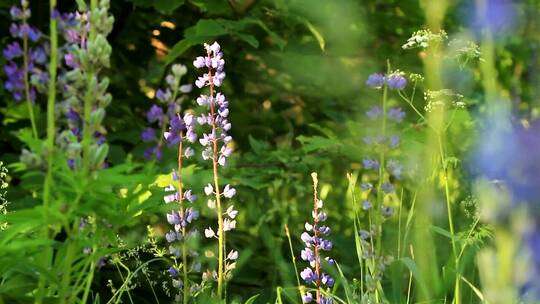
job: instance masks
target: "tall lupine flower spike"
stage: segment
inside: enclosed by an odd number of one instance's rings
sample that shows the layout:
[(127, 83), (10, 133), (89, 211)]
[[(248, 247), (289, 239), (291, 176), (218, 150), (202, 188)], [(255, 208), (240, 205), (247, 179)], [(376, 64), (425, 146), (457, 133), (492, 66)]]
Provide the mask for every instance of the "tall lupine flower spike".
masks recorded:
[[(4, 166), (2, 161), (0, 161), (0, 215), (4, 215), (7, 214), (7, 206), (9, 203), (6, 196), (7, 195), (7, 191), (6, 190), (8, 186), (7, 178), (8, 176), (8, 171), (6, 167)], [(7, 223), (3, 222), (0, 222), (0, 231), (5, 230), (7, 227)]]
[(65, 65), (67, 70), (59, 76), (58, 83), (62, 88), (63, 98), (59, 104), (59, 112), (65, 115), (66, 129), (61, 132), (57, 138), (57, 146), (67, 154), (69, 166), (75, 170), (82, 169), (86, 172), (104, 167), (108, 149), (105, 136), (107, 132), (103, 124), (106, 112), (105, 108), (110, 104), (112, 97), (107, 91), (110, 80), (106, 77), (100, 77), (99, 72), (109, 66), (109, 58), (112, 51), (106, 37), (112, 30), (114, 19), (108, 12), (109, 0), (101, 0), (95, 9), (90, 9), (84, 5), (80, 5), (78, 13), (72, 14), (66, 14), (61, 16), (57, 13), (66, 44), (63, 49)]
[[(215, 90), (221, 86), (225, 78), (223, 53), (222, 52), (219, 43), (215, 42), (211, 45), (205, 44), (206, 55), (197, 57), (193, 63), (196, 68), (204, 68), (208, 71), (195, 81), (195, 85), (200, 88), (208, 87), (209, 95), (201, 95), (196, 99), (199, 106), (206, 107), (207, 111), (196, 119), (201, 126), (207, 126), (207, 131), (199, 141), (203, 147), (202, 156), (204, 160), (211, 160), (213, 169), (213, 182), (208, 184), (203, 190), (208, 197), (208, 206), (216, 211), (218, 222), (217, 233), (210, 227), (204, 230), (206, 238), (218, 238), (218, 261), (217, 282), (218, 286), (217, 295), (220, 300), (223, 296), (224, 281), (230, 277), (232, 271), (235, 267), (238, 256), (238, 252), (232, 249), (226, 257), (225, 232), (235, 229), (237, 212), (232, 205), (227, 207), (223, 205), (222, 198), (232, 199), (237, 191), (228, 184), (222, 189), (219, 183), (219, 167), (226, 166), (228, 157), (232, 154), (232, 150), (229, 145), (233, 138), (226, 133), (232, 128), (227, 118), (229, 114), (228, 102), (223, 94)], [(212, 275), (205, 275), (206, 279)]]
[(7, 45), (2, 54), (7, 61), (3, 70), (8, 79), (4, 82), (4, 88), (12, 94), (13, 99), (17, 102), (23, 100), (27, 101), (31, 124), (34, 137), (38, 136), (35, 122), (33, 106), (38, 91), (45, 92), (47, 87), (48, 79), (48, 75), (46, 69), (49, 53), (49, 47), (48, 42), (44, 42), (42, 33), (37, 29), (28, 24), (28, 20), (31, 15), (28, 0), (21, 0), (21, 7), (13, 6), (10, 10), (11, 17), (14, 22), (10, 26), (10, 35), (16, 40)]
[[(387, 107), (387, 89), (400, 90), (404, 88), (407, 82), (400, 71), (396, 71), (384, 76), (375, 73), (367, 78), (366, 85), (373, 88), (383, 90), (381, 105), (376, 105), (366, 112), (367, 117), (379, 124), (380, 128), (363, 138), (364, 144), (373, 147), (374, 154), (364, 159), (363, 164), (367, 178), (361, 183), (362, 197), (361, 210), (366, 213), (369, 219), (369, 228), (358, 230), (364, 253), (363, 258), (372, 265), (368, 274), (370, 283), (380, 281), (384, 272), (385, 264), (390, 260), (383, 256), (379, 246), (375, 246), (382, 234), (383, 222), (394, 215), (394, 208), (388, 205), (388, 196), (395, 192), (395, 186), (390, 182), (398, 180), (402, 177), (402, 168), (398, 160), (391, 158), (400, 143), (399, 135), (391, 134), (389, 121), (397, 123), (403, 122), (406, 113), (399, 107)], [(369, 284), (368, 291), (373, 291), (377, 284)]]
[[(167, 204), (176, 204), (179, 206), (174, 206), (169, 214), (167, 213), (167, 222), (171, 225), (171, 229), (166, 233), (165, 237), (169, 244), (169, 251), (173, 264), (168, 270), (172, 280), (172, 286), (180, 290), (176, 296), (177, 299), (183, 298), (183, 303), (188, 303), (191, 295), (191, 290), (190, 286), (196, 286), (190, 284), (188, 277), (189, 272), (193, 271), (198, 272), (200, 268), (199, 264), (194, 261), (188, 269), (188, 255), (193, 255), (196, 253), (190, 253), (187, 244), (190, 238), (196, 237), (199, 234), (195, 228), (189, 229), (188, 225), (200, 217), (198, 211), (188, 205), (195, 201), (196, 197), (190, 189), (186, 189), (182, 177), (183, 160), (185, 151), (184, 143), (186, 139), (185, 135), (187, 123), (183, 128), (170, 128), (167, 137), (176, 136), (179, 138), (178, 143), (178, 170), (171, 173), (171, 179), (176, 185), (171, 184), (165, 187), (166, 194), (163, 201)], [(181, 279), (179, 273), (183, 274)]]
[[(154, 144), (145, 150), (144, 155), (145, 160), (154, 157), (161, 160), (162, 153), (163, 139), (165, 139), (169, 146), (177, 146), (183, 135), (191, 143), (196, 142), (197, 136), (194, 130), (195, 122), (194, 118), (192, 114), (186, 114), (182, 119), (178, 114), (183, 103), (187, 98), (185, 94), (190, 92), (192, 88), (191, 84), (184, 85), (180, 85), (182, 77), (188, 72), (186, 66), (179, 64), (174, 64), (171, 69), (171, 73), (165, 77), (167, 85), (165, 89), (158, 89), (156, 92), (156, 98), (159, 104), (153, 104), (147, 112), (147, 119), (149, 123), (157, 125), (157, 129), (153, 127), (148, 127), (141, 132), (141, 139), (145, 142), (150, 142)], [(194, 154), (194, 150), (190, 147), (186, 147), (182, 153), (187, 159)], [(184, 131), (181, 135), (180, 131)]]
[[(330, 233), (330, 228), (322, 224), (327, 218), (327, 214), (322, 211), (323, 201), (318, 198), (318, 178), (316, 173), (312, 173), (314, 200), (312, 215), (313, 223), (305, 222), (305, 232), (302, 233), (301, 238), (306, 247), (301, 252), (301, 259), (309, 263), (310, 266), (301, 271), (299, 276), (309, 285), (314, 285), (316, 290), (315, 300), (317, 304), (326, 303), (332, 304), (334, 298), (322, 295), (321, 289), (328, 289), (332, 287), (334, 283), (334, 279), (328, 274), (323, 272), (322, 255), (322, 251), (327, 251), (331, 250), (333, 246), (332, 242), (324, 238)], [(312, 292), (305, 292), (302, 296), (303, 303), (311, 303), (314, 298)], [(325, 260), (328, 265), (334, 265), (334, 260), (326, 256)]]

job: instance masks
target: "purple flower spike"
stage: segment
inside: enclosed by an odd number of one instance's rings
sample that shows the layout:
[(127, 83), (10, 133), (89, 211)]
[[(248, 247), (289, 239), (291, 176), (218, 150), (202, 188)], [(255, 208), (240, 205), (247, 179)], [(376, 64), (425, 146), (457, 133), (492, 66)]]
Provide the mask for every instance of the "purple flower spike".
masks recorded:
[[(321, 304), (324, 298), (321, 294), (321, 288), (327, 289), (333, 286), (334, 280), (330, 275), (321, 272), (323, 266), (334, 265), (335, 261), (327, 256), (323, 258), (329, 263), (321, 264), (322, 256), (322, 251), (328, 251), (332, 249), (333, 245), (331, 241), (323, 238), (330, 234), (331, 229), (327, 226), (321, 224), (322, 221), (326, 220), (326, 213), (322, 212), (323, 202), (317, 196), (318, 179), (316, 173), (312, 173), (314, 193), (314, 202), (312, 214), (313, 223), (306, 222), (304, 226), (306, 231), (302, 233), (301, 238), (306, 247), (301, 251), (301, 259), (309, 263), (310, 267), (305, 268), (299, 275), (304, 280), (306, 284), (313, 284), (317, 290), (315, 302)], [(315, 299), (310, 293), (305, 293), (302, 297), (304, 303), (308, 303)]]

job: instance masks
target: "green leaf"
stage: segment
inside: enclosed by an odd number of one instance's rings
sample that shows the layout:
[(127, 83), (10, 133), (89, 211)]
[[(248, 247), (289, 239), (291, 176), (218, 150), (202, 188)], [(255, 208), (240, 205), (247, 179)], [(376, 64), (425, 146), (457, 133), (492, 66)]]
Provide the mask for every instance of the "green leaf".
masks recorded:
[(253, 304), (255, 301), (259, 296), (259, 294), (258, 294), (256, 295), (255, 295), (249, 298), (245, 303), (246, 304)]
[(171, 13), (176, 9), (182, 5), (184, 4), (184, 0), (154, 0), (153, 6), (158, 10), (165, 13)]
[(454, 240), (456, 241), (460, 239), (457, 236), (453, 235), (448, 231), (440, 227), (436, 226), (432, 226), (431, 229), (436, 233), (446, 237), (452, 240)]
[(398, 260), (403, 263), (409, 270), (418, 283), (419, 286), (425, 294), (427, 294), (427, 290), (425, 282), (422, 276), (417, 267), (416, 263), (411, 258), (407, 257), (402, 258)]
[(307, 20), (304, 21), (304, 22), (309, 31), (311, 32), (316, 39), (320, 47), (323, 52), (325, 51), (325, 40), (321, 33), (318, 30), (312, 23)]
[(246, 42), (250, 45), (255, 48), (258, 48), (259, 44), (259, 43), (256, 38), (252, 35), (248, 34), (239, 33), (235, 35), (237, 36), (242, 40)]

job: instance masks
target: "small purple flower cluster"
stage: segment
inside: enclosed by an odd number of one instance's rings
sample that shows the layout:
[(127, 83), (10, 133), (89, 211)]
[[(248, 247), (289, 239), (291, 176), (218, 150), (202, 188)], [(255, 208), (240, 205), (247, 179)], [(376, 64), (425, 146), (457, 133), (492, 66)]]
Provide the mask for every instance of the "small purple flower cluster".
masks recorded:
[(13, 22), (10, 27), (10, 35), (15, 40), (7, 45), (3, 51), (3, 55), (7, 62), (3, 69), (8, 79), (4, 83), (4, 88), (11, 93), (15, 101), (19, 102), (24, 99), (28, 99), (33, 102), (36, 98), (37, 92), (45, 89), (48, 81), (48, 75), (46, 69), (49, 53), (49, 47), (48, 43), (43, 41), (43, 35), (38, 29), (31, 26), (27, 22), (31, 15), (28, 2), (27, 0), (21, 0), (21, 7), (13, 6), (10, 10), (10, 14)]
[[(187, 72), (187, 68), (183, 65), (179, 64), (174, 64), (171, 69), (171, 73), (167, 75), (165, 79), (167, 84), (166, 89), (158, 89), (155, 95), (158, 102), (164, 105), (166, 109), (165, 112), (161, 105), (153, 104), (147, 112), (146, 115), (148, 122), (152, 124), (157, 124), (158, 128), (150, 127), (146, 128), (141, 134), (141, 138), (143, 142), (150, 142), (154, 145), (145, 150), (144, 155), (145, 160), (154, 157), (159, 160), (162, 155), (162, 138), (164, 138), (169, 146), (178, 145), (184, 138), (191, 143), (195, 142), (197, 138), (195, 131), (195, 123), (194, 116), (190, 113), (185, 113), (182, 118), (179, 113), (182, 111), (182, 104), (188, 96), (182, 95), (178, 97), (179, 94), (186, 94), (192, 91), (192, 87), (190, 84), (180, 85), (181, 79)], [(183, 152), (185, 157), (188, 158), (194, 154), (194, 150), (190, 147), (186, 147)], [(160, 136), (155, 135), (160, 131)]]
[(380, 89), (386, 84), (389, 88), (393, 90), (401, 90), (405, 88), (407, 84), (407, 81), (402, 72), (396, 71), (385, 76), (384, 74), (378, 73), (371, 74), (368, 78), (365, 83), (368, 86), (373, 88)]
[[(321, 251), (330, 251), (333, 246), (332, 242), (324, 238), (330, 234), (331, 229), (327, 226), (322, 224), (327, 218), (327, 214), (321, 210), (323, 206), (323, 201), (319, 199), (317, 193), (318, 181), (316, 173), (312, 173), (314, 193), (314, 205), (312, 213), (313, 223), (306, 222), (304, 226), (306, 231), (302, 233), (301, 238), (306, 247), (301, 251), (301, 259), (309, 263), (311, 265), (300, 272), (300, 277), (308, 284), (313, 284), (316, 288), (316, 303), (322, 303), (329, 304), (333, 303), (333, 298), (325, 296), (321, 294), (321, 288), (331, 288), (334, 284), (334, 279), (329, 274), (322, 272), (321, 255)], [(312, 293), (307, 292), (302, 295), (303, 304), (312, 302), (314, 298)], [(328, 265), (334, 265), (335, 261), (329, 257), (324, 258)]]
[[(172, 285), (179, 288), (189, 283), (183, 281), (179, 276), (180, 268), (184, 267), (183, 263), (187, 263), (186, 257), (187, 251), (185, 245), (188, 240), (197, 236), (198, 232), (196, 228), (189, 229), (188, 225), (199, 218), (199, 212), (192, 207), (185, 206), (184, 202), (193, 203), (197, 197), (193, 194), (192, 190), (182, 190), (183, 183), (180, 174), (174, 171), (171, 174), (172, 180), (178, 184), (178, 188), (171, 184), (164, 188), (167, 194), (163, 197), (166, 204), (175, 203), (180, 206), (177, 208), (173, 208), (170, 213), (167, 213), (167, 222), (171, 225), (171, 229), (165, 234), (165, 238), (169, 245), (169, 253), (173, 258), (176, 263), (168, 269), (169, 273), (173, 281)], [(191, 266), (191, 270), (196, 272), (200, 271), (200, 264), (195, 262)], [(180, 264), (175, 261), (182, 258), (182, 263)]]
[[(204, 44), (208, 55), (204, 57), (200, 56), (195, 59), (193, 63), (196, 68), (207, 68), (209, 72), (202, 75), (195, 83), (197, 87), (201, 88), (206, 87), (210, 87), (210, 95), (201, 95), (197, 98), (197, 102), (201, 107), (206, 107), (209, 111), (196, 119), (201, 126), (208, 125), (212, 128), (209, 133), (204, 133), (202, 138), (199, 141), (203, 148), (202, 156), (204, 160), (211, 160), (216, 161), (221, 166), (227, 165), (227, 158), (232, 154), (232, 149), (228, 146), (233, 138), (226, 133), (231, 129), (232, 125), (228, 120), (229, 111), (228, 107), (229, 103), (221, 92), (214, 92), (214, 88), (221, 86), (225, 78), (223, 53), (220, 50), (220, 46), (216, 41), (211, 45)], [(215, 153), (214, 149), (219, 149), (219, 153)]]

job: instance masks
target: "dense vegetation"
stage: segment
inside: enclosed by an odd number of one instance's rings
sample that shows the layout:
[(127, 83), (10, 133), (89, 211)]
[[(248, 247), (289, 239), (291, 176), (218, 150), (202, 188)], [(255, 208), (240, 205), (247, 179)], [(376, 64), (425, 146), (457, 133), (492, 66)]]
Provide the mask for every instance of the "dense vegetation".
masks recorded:
[(278, 303), (537, 303), (540, 299), (540, 181), (539, 64), (540, 2), (536, 0), (429, 0), (407, 1), (381, 0), (275, 0), (81, 0), (73, 1), (0, 0), (3, 72), (0, 105), (0, 303)]

